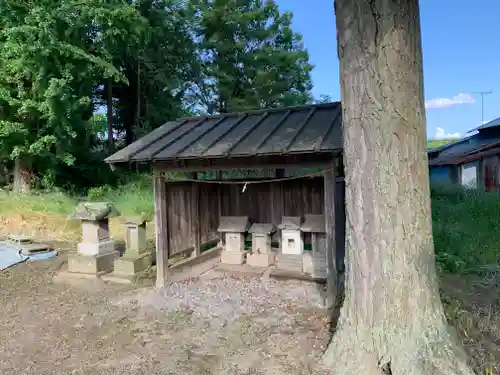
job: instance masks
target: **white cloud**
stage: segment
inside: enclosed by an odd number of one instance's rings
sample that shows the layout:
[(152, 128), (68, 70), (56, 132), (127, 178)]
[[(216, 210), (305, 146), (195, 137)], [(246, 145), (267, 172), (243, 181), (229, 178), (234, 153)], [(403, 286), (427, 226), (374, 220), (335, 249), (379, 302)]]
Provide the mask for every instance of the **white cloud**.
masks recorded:
[(460, 133), (456, 132), (452, 133), (446, 133), (444, 129), (439, 127), (436, 128), (436, 133), (434, 139), (443, 139), (460, 138)]
[(436, 109), (445, 108), (457, 105), (466, 104), (474, 104), (475, 100), (473, 96), (469, 94), (465, 93), (460, 93), (451, 98), (440, 98), (428, 100), (425, 103), (426, 109)]

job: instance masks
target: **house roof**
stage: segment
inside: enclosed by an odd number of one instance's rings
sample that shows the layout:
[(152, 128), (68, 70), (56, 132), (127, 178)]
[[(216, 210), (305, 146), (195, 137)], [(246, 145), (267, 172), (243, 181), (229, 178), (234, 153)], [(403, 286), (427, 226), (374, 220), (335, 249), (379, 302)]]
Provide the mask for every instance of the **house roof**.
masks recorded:
[(133, 161), (149, 161), (216, 158), (269, 155), (328, 152), (342, 150), (341, 102), (311, 105), (305, 106), (263, 110), (207, 116), (191, 117), (166, 123), (140, 139), (105, 159), (109, 164)]
[(456, 140), (436, 147), (430, 148), (428, 149), (428, 153), (434, 153), (443, 151), (456, 145), (467, 141), (475, 136), (477, 134), (474, 134), (469, 136), (462, 138)]
[(471, 130), (469, 132), (477, 131), (486, 129), (500, 126), (500, 117), (499, 117), (478, 127)]
[(466, 149), (462, 149), (461, 152), (457, 153), (439, 156), (435, 159), (429, 161), (429, 166), (434, 167), (453, 165), (457, 165), (466, 163), (474, 161), (486, 156), (496, 155), (500, 153), (500, 141), (494, 141), (492, 142), (484, 143), (477, 145), (473, 145)]

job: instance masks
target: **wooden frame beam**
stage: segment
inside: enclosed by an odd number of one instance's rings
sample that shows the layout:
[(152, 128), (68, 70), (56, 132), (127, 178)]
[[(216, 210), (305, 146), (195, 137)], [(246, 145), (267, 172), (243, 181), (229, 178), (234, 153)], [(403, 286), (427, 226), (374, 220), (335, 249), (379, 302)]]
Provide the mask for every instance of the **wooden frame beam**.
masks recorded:
[(164, 172), (176, 171), (189, 172), (196, 172), (216, 170), (226, 170), (246, 168), (277, 169), (296, 167), (300, 167), (304, 168), (311, 167), (323, 167), (330, 166), (335, 154), (329, 153), (316, 153), (314, 154), (274, 155), (270, 156), (235, 157), (231, 158), (216, 158), (194, 159), (159, 161), (153, 162), (154, 170)]
[[(193, 251), (190, 257), (198, 257), (201, 253), (201, 236), (200, 227), (201, 229), (199, 218), (200, 220), (200, 185), (197, 183), (191, 183), (191, 221), (191, 230), (193, 247)], [(195, 180), (199, 177), (197, 172), (192, 172), (188, 174), (189, 179), (190, 178)]]

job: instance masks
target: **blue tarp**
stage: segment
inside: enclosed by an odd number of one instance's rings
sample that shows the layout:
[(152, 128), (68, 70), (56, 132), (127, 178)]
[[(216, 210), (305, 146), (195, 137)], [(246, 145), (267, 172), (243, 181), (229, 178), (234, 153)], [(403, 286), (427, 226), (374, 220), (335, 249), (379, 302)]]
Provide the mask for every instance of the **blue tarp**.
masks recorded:
[(26, 261), (28, 257), (21, 254), (19, 249), (15, 246), (3, 243), (0, 243), (0, 271), (8, 268), (19, 263)]
[(34, 253), (29, 256), (23, 255), (18, 247), (14, 245), (3, 242), (0, 242), (0, 271), (6, 269), (19, 263), (23, 262), (27, 260), (42, 260), (51, 258), (57, 256), (57, 251), (53, 251), (42, 253)]

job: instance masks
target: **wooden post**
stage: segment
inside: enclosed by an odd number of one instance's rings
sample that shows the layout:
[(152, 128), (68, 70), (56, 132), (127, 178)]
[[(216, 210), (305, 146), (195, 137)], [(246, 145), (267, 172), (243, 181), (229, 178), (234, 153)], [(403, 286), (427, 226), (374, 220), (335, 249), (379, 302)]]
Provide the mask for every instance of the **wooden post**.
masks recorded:
[(336, 253), (336, 236), (335, 213), (335, 206), (336, 170), (336, 163), (335, 160), (324, 170), (324, 198), (325, 224), (326, 230), (325, 234), (326, 240), (327, 270), (327, 295), (325, 301), (326, 307), (329, 308), (334, 307), (337, 291), (337, 284)]
[(164, 287), (168, 277), (169, 242), (168, 220), (167, 189), (166, 182), (159, 172), (155, 172), (154, 177), (155, 222), (156, 240), (156, 265), (157, 269), (156, 286), (158, 288)]
[[(191, 254), (192, 258), (198, 257), (201, 253), (200, 245), (201, 243), (200, 211), (200, 188), (199, 183), (192, 182), (191, 197), (191, 230), (193, 247), (193, 251)], [(189, 174), (189, 178), (195, 180), (198, 178), (198, 174), (195, 172)]]
[[(220, 223), (220, 219), (222, 215), (222, 184), (218, 184), (217, 186), (218, 206), (218, 224)], [(217, 171), (216, 174), (216, 180), (221, 181), (223, 176), (222, 171)], [(218, 247), (223, 247), (223, 236), (221, 233), (218, 244)]]

